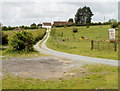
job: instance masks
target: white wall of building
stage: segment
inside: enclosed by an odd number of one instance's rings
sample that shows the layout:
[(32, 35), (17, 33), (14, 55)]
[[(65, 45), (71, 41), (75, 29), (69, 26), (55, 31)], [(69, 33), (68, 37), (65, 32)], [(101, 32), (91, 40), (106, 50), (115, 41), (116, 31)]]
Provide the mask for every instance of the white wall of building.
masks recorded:
[(46, 26), (42, 25), (42, 28), (51, 28), (53, 26)]

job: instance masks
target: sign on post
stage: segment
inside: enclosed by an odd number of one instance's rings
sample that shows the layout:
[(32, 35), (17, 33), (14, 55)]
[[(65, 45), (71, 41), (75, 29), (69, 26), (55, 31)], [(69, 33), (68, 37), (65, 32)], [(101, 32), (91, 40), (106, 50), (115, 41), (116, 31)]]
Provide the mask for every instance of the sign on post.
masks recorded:
[(109, 37), (110, 41), (115, 41), (115, 29), (111, 29), (107, 30), (109, 31)]

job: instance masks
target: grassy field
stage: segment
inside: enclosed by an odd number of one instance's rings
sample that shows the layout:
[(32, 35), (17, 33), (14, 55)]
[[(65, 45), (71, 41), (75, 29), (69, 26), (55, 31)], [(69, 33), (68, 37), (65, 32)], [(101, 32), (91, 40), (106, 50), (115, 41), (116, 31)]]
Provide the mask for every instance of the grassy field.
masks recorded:
[[(0, 50), (1, 51), (2, 51), (2, 56), (4, 56), (3, 59), (15, 57), (13, 58), (21, 58), (28, 57), (32, 57), (45, 56), (45, 55), (38, 53), (40, 52), (35, 51), (27, 53), (22, 52), (22, 53), (17, 52), (13, 52), (7, 51), (10, 49), (6, 46), (10, 46), (8, 45), (4, 45), (0, 46), (0, 47), (2, 50)], [(34, 40), (37, 36), (41, 36), (45, 34), (46, 30), (44, 29), (35, 29), (31, 30), (24, 30), (31, 33), (32, 33)], [(13, 36), (15, 32), (19, 32), (17, 31), (3, 31), (4, 33), (8, 35), (8, 39), (12, 38), (12, 36)], [(7, 48), (4, 48), (5, 47)]]
[(118, 68), (113, 66), (101, 65), (86, 65), (81, 68), (84, 69), (84, 71), (79, 69), (79, 68), (75, 69), (73, 68), (70, 72), (70, 73), (74, 73), (78, 74), (73, 76), (69, 75), (69, 74), (64, 77), (57, 80), (44, 80), (29, 78), (16, 77), (12, 75), (8, 75), (3, 77), (3, 81), (2, 86), (3, 84), (3, 89), (117, 89), (118, 87)]
[[(69, 53), (74, 54), (80, 55), (93, 57), (100, 58), (113, 59), (117, 60), (118, 58), (118, 52), (115, 52), (114, 50), (113, 43), (110, 44), (110, 48), (108, 48), (109, 46), (108, 47), (109, 41), (108, 43), (109, 39), (108, 29), (110, 29), (110, 26), (108, 25), (103, 25), (105, 26), (100, 27), (102, 26), (90, 26), (90, 28), (86, 28), (85, 26), (75, 27), (60, 28), (56, 28), (52, 29), (51, 35), (47, 43), (47, 46), (50, 48), (55, 50)], [(100, 41), (105, 41), (100, 44), (103, 45), (104, 45), (104, 47), (100, 47), (100, 49), (95, 49), (91, 50), (91, 40)], [(77, 33), (73, 33), (73, 29), (76, 28), (78, 29), (78, 32)], [(116, 39), (118, 39), (118, 31), (116, 31)], [(81, 39), (81, 37), (83, 37), (86, 39)], [(96, 45), (98, 45), (97, 43)]]
[[(31, 30), (27, 29), (28, 30), (23, 30), (31, 33), (32, 33), (32, 34), (34, 38), (39, 35), (40, 35), (40, 36), (44, 34), (46, 30), (44, 29), (35, 29)], [(19, 32), (17, 31), (4, 31), (2, 32), (8, 35), (8, 39), (12, 37), (13, 36), (15, 32)]]

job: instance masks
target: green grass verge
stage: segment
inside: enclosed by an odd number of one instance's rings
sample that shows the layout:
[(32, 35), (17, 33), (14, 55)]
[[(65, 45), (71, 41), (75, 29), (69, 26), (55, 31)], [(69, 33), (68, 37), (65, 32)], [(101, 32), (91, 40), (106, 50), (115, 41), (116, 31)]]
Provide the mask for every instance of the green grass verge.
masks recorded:
[[(16, 52), (10, 51), (9, 52), (10, 48), (3, 48), (6, 46), (10, 46), (8, 45), (2, 45), (1, 47), (0, 45), (1, 50), (0, 51), (2, 54), (2, 56), (5, 56), (1, 58), (3, 59), (14, 58), (12, 57), (17, 58), (33, 57), (44, 56), (46, 56), (46, 55), (38, 53), (40, 52), (35, 51), (27, 52), (29, 53), (23, 52)], [(45, 34), (46, 30), (44, 29), (35, 29), (31, 30), (25, 30), (25, 31), (32, 33), (34, 39), (35, 38), (38, 36), (43, 36)], [(3, 31), (4, 33), (8, 35), (8, 39), (12, 38), (12, 36), (13, 36), (15, 32), (19, 32), (17, 31)]]
[[(115, 45), (111, 44), (109, 45), (112, 47), (108, 48), (109, 43), (106, 41), (109, 41), (109, 38), (108, 29), (111, 27), (107, 25), (102, 26), (104, 27), (96, 26), (90, 26), (90, 28), (87, 28), (83, 26), (79, 27), (75, 27), (61, 28), (57, 28), (53, 29), (53, 30), (55, 34), (50, 36), (50, 37), (47, 43), (47, 46), (52, 49), (55, 50), (69, 53), (74, 54), (93, 57), (99, 58), (102, 58), (118, 60), (118, 52), (115, 52), (113, 48), (114, 48), (113, 46)], [(91, 40), (101, 41), (101, 40), (105, 42), (101, 44), (101, 46), (103, 45), (106, 47), (100, 47), (100, 49), (95, 49), (91, 50)], [(78, 28), (78, 32), (77, 33), (73, 33), (73, 28)], [(118, 39), (118, 31), (116, 31), (116, 39)], [(86, 38), (86, 40), (80, 40), (81, 36), (82, 37)], [(97, 43), (96, 45), (98, 45)]]
[(3, 84), (3, 89), (117, 89), (118, 87), (118, 68), (113, 66), (101, 65), (86, 65), (81, 68), (83, 68), (87, 70), (88, 71), (82, 72), (81, 71), (76, 69), (76, 70), (73, 71), (73, 69), (71, 72), (82, 74), (89, 73), (81, 77), (77, 76), (76, 75), (71, 77), (67, 76), (67, 80), (65, 77), (58, 80), (46, 80), (46, 81), (44, 80), (29, 78), (16, 77), (11, 75), (7, 76), (9, 75), (3, 77), (3, 81), (2, 86)]
[(43, 54), (42, 54), (37, 51), (33, 51), (29, 52), (25, 53), (27, 52), (20, 52), (22, 53), (18, 52), (11, 52), (9, 51), (5, 52), (7, 51), (2, 51), (2, 57), (3, 55), (2, 59), (16, 58), (18, 59), (23, 58), (37, 57), (44, 56), (48, 56)]

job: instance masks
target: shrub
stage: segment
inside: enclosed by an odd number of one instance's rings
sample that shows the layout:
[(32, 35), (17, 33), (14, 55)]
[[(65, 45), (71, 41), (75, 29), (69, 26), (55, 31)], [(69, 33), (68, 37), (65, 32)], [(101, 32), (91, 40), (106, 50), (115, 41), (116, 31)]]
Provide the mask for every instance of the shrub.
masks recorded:
[(118, 23), (117, 22), (113, 22), (111, 25), (112, 28), (117, 28), (118, 27)]
[(18, 31), (20, 32), (16, 32), (14, 36), (11, 38), (9, 44), (10, 42), (10, 46), (11, 46), (13, 51), (32, 51), (33, 49), (33, 43), (34, 43), (32, 34), (28, 32), (24, 31)]
[(4, 26), (3, 25), (2, 30), (6, 30), (5, 31), (8, 29), (6, 28), (8, 27)]
[(38, 29), (38, 27), (36, 26), (32, 26), (28, 29)]
[(73, 30), (73, 33), (77, 33), (78, 31), (77, 27), (76, 29), (75, 27)]
[(53, 25), (53, 27), (64, 27), (66, 25)]
[(2, 32), (0, 34), (0, 45), (3, 45), (8, 44), (8, 35), (7, 35)]
[(120, 22), (118, 22), (118, 25), (120, 25)]

